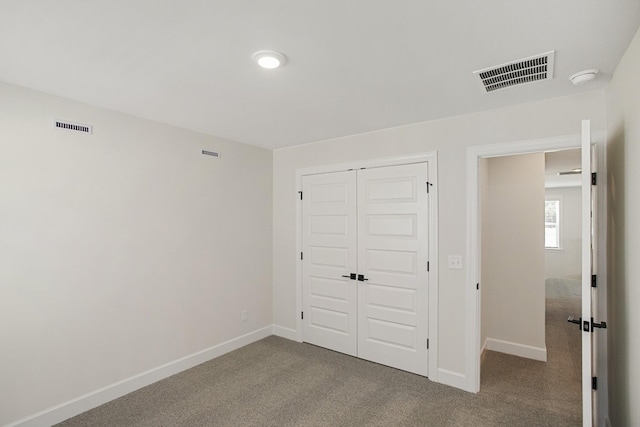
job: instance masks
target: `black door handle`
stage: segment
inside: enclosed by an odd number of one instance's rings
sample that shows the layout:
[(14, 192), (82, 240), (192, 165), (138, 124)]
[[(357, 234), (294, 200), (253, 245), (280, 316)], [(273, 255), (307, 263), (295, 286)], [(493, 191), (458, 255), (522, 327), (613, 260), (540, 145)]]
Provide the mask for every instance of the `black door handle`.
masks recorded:
[(607, 327), (607, 325), (605, 321), (603, 321), (600, 323), (595, 323), (592, 317), (591, 320), (591, 326), (593, 331), (593, 328), (599, 328), (606, 329)]
[(348, 275), (342, 275), (342, 277), (347, 278), (349, 278), (351, 280), (356, 280), (356, 275), (355, 273), (351, 273)]
[(580, 330), (584, 330), (585, 332), (589, 332), (589, 331), (593, 332), (594, 328), (598, 328), (605, 329), (607, 328), (607, 324), (604, 320), (600, 323), (595, 323), (593, 318), (591, 318), (591, 322), (586, 321), (582, 322), (582, 318), (577, 320), (570, 316), (567, 320), (568, 322), (578, 324)]
[(360, 274), (357, 276), (357, 280), (360, 281), (366, 281), (370, 279), (365, 278), (364, 275)]
[(577, 324), (579, 325), (579, 329), (582, 330), (582, 325), (581, 327), (582, 322), (582, 318), (577, 319), (579, 320), (574, 319), (574, 317), (573, 316), (569, 316), (567, 320), (567, 321), (571, 323)]

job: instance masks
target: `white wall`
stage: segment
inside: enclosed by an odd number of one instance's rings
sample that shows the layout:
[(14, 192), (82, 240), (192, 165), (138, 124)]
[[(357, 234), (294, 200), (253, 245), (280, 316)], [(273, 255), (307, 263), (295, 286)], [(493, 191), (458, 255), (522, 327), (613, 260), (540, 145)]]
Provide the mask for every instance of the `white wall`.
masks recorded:
[[(25, 417), (143, 372), (271, 324), (272, 234), (272, 152), (6, 85), (0, 83), (0, 425)], [(52, 128), (51, 120), (55, 117), (94, 125), (94, 135), (85, 135)], [(200, 155), (201, 148), (222, 152), (220, 159)], [(241, 310), (248, 310), (248, 321), (241, 324)]]
[(482, 330), (487, 349), (498, 351), (539, 360), (546, 360), (545, 328), (544, 236), (544, 180), (545, 162), (544, 153), (527, 154), (490, 158), (485, 162), (485, 181), (481, 187), (484, 191), (481, 195), (482, 222), (481, 239), (482, 250), (481, 261), (481, 272)]
[(609, 264), (608, 303), (609, 391), (610, 418), (613, 426), (640, 426), (640, 337), (638, 326), (640, 322), (640, 225), (640, 192), (638, 188), (640, 180), (640, 84), (638, 77), (640, 70), (640, 31), (635, 36), (618, 66), (606, 91), (608, 147), (607, 151), (609, 203), (609, 233), (608, 252)]
[(296, 264), (299, 258), (296, 253), (296, 214), (297, 192), (294, 172), (299, 168), (357, 160), (438, 151), (439, 189), (439, 272), (439, 369), (454, 374), (464, 382), (469, 367), (465, 366), (465, 328), (466, 270), (447, 270), (447, 255), (466, 253), (466, 148), (475, 145), (532, 139), (579, 133), (581, 119), (592, 118), (592, 128), (596, 131), (605, 129), (604, 91), (592, 91), (571, 96), (405, 126), (278, 150), (274, 151), (274, 324), (290, 331), (296, 329)]
[(549, 249), (545, 251), (545, 278), (554, 278), (579, 279), (581, 274), (581, 187), (559, 187), (545, 189), (545, 196), (550, 198), (559, 197), (561, 201), (561, 208), (560, 223), (562, 239), (561, 250)]

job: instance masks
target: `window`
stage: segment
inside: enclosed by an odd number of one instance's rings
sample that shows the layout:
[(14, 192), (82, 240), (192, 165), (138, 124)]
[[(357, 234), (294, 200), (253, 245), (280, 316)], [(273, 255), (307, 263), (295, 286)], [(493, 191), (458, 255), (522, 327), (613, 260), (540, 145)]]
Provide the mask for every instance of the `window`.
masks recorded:
[(560, 229), (561, 225), (560, 218), (561, 200), (557, 198), (545, 200), (545, 249), (561, 249), (561, 236)]

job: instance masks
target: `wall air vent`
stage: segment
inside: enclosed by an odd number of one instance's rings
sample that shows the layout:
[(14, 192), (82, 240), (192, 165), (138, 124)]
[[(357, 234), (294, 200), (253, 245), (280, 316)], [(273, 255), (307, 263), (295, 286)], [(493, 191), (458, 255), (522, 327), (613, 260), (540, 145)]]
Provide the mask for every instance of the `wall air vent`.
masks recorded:
[(54, 120), (54, 127), (56, 128), (63, 129), (80, 132), (90, 134), (92, 134), (92, 126), (90, 125), (75, 123), (59, 120)]
[(201, 153), (204, 155), (210, 156), (218, 158), (220, 157), (220, 153), (218, 152), (210, 151), (206, 150), (202, 150)]
[(549, 80), (553, 78), (554, 55), (555, 51), (548, 52), (497, 66), (484, 69), (472, 72), (478, 77), (483, 89), (483, 92), (488, 93), (514, 86), (544, 80)]

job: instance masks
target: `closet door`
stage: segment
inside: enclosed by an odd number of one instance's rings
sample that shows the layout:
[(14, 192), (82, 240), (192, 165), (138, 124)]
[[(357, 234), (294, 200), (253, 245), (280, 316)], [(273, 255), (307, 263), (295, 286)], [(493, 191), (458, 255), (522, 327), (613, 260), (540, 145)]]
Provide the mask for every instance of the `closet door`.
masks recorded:
[(368, 360), (426, 376), (428, 372), (427, 346), (428, 330), (428, 230), (427, 163), (414, 164), (358, 170), (357, 190), (358, 196), (358, 272), (362, 276), (358, 282), (358, 356)]
[(357, 282), (349, 277), (357, 271), (356, 250), (357, 237), (356, 216), (356, 176), (354, 171), (344, 171), (303, 177), (302, 224), (303, 252), (303, 325), (304, 341), (353, 356), (357, 356)]

